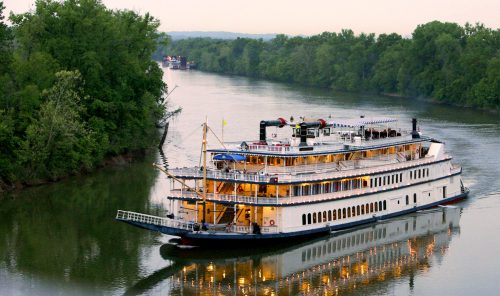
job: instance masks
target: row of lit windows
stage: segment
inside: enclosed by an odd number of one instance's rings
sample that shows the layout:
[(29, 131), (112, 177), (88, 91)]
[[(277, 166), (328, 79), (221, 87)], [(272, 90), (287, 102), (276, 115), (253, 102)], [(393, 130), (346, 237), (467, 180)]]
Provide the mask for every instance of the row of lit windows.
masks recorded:
[(410, 171), (410, 180), (414, 179), (425, 178), (425, 177), (429, 177), (429, 168), (424, 168), (422, 169), (414, 170)]
[(375, 202), (349, 207), (344, 208), (335, 210), (330, 210), (321, 212), (317, 212), (305, 214), (302, 215), (302, 225), (320, 223), (338, 220), (348, 218), (380, 211), (386, 210), (386, 200), (383, 201)]
[(377, 177), (370, 179), (370, 188), (381, 186), (384, 186), (398, 183), (402, 182), (403, 174), (404, 173), (400, 173), (398, 174), (394, 174), (385, 176)]
[[(367, 186), (367, 182), (360, 178), (348, 180), (326, 182), (309, 185), (305, 185), (293, 186), (293, 196), (300, 196), (321, 194), (341, 191), (345, 191), (362, 188)], [(370, 178), (370, 188), (396, 184), (403, 182), (403, 173), (398, 173), (394, 174)], [(429, 168), (424, 168), (410, 171), (410, 179), (429, 177)]]
[(362, 181), (359, 177), (358, 179), (345, 180), (341, 181), (336, 181), (326, 182), (309, 185), (293, 186), (293, 192), (294, 196), (312, 195), (319, 194), (357, 189), (362, 188)]

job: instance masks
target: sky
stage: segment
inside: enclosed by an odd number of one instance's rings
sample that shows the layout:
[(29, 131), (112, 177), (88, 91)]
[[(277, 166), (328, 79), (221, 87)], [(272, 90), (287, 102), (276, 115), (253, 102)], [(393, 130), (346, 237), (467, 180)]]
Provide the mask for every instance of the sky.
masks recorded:
[[(131, 9), (141, 13), (148, 12), (161, 21), (160, 31), (222, 31), (244, 33), (281, 33), (291, 35), (314, 35), (325, 31), (338, 32), (344, 28), (352, 29), (356, 33), (397, 33), (409, 37), (417, 25), (435, 20), (453, 22), (461, 24), (481, 22), (486, 26), (495, 29), (500, 27), (500, 0), (340, 0), (309, 0), (305, 1), (287, 0), (208, 0), (101, 0), (108, 8), (119, 9)], [(7, 12), (19, 13), (34, 9), (35, 0), (3, 0)]]

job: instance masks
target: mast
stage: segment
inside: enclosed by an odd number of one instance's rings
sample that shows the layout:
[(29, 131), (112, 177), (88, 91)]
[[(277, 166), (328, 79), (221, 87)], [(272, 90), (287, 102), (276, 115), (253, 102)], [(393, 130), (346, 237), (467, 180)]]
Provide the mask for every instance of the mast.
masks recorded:
[(207, 186), (207, 176), (206, 163), (207, 143), (207, 118), (203, 125), (203, 139), (202, 143), (203, 159), (203, 202), (202, 207), (203, 211), (202, 218), (202, 222), (206, 222), (206, 206)]

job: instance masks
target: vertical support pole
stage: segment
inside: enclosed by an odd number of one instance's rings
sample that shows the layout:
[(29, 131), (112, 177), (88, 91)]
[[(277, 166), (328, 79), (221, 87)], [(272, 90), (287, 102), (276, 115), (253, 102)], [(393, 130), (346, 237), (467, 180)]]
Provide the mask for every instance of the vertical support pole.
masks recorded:
[(234, 213), (233, 220), (233, 225), (236, 225), (236, 218), (238, 209), (236, 203), (233, 208)]
[(203, 139), (202, 143), (203, 153), (203, 199), (203, 204), (202, 211), (203, 209), (202, 218), (202, 223), (207, 221), (206, 220), (206, 206), (207, 186), (207, 176), (206, 163), (207, 143), (207, 119), (203, 125)]

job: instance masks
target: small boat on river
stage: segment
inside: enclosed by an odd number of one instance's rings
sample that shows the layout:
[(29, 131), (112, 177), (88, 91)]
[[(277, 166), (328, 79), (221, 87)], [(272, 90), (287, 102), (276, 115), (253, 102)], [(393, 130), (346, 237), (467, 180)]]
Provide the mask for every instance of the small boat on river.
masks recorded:
[[(172, 188), (167, 197), (170, 211), (166, 217), (161, 217), (121, 210), (117, 214), (116, 219), (138, 227), (180, 237), (180, 244), (196, 246), (245, 245), (267, 245), (274, 242), (295, 241), (374, 222), (461, 200), (468, 195), (468, 190), (463, 184), (461, 178), (462, 168), (452, 162), (452, 157), (446, 152), (444, 143), (431, 137), (422, 135), (417, 128), (417, 120), (413, 118), (411, 131), (397, 127), (397, 120), (392, 118), (362, 118), (305, 121), (294, 123), (282, 119), (261, 121), (259, 140), (242, 141), (223, 144), (223, 148), (207, 148), (206, 136), (209, 128), (205, 122), (203, 126), (203, 163), (202, 167), (180, 168), (163, 171), (172, 179)], [(266, 127), (287, 128), (291, 131), (287, 137), (280, 139), (267, 137)]]

